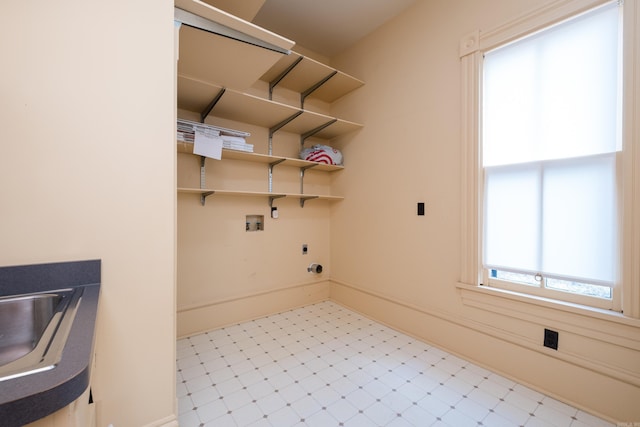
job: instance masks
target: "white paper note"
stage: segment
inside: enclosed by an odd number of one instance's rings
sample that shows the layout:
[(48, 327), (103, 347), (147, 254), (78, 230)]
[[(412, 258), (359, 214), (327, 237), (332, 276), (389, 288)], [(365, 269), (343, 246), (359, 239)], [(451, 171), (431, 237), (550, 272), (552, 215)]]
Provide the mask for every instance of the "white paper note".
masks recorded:
[(220, 160), (222, 155), (223, 140), (214, 132), (209, 132), (202, 129), (196, 128), (194, 142), (194, 154), (200, 155), (215, 159)]

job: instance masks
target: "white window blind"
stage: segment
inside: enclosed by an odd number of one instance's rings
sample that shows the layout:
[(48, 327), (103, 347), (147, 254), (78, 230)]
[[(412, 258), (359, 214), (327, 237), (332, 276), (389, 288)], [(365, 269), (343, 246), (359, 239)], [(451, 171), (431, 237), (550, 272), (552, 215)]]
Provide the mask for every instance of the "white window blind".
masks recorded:
[(602, 7), (485, 54), (483, 66), (482, 148), (485, 189), (484, 212), (483, 261), (485, 268), (537, 274), (549, 277), (611, 286), (615, 283), (617, 253), (616, 194), (616, 151), (620, 150), (619, 56), (618, 5), (614, 3)]

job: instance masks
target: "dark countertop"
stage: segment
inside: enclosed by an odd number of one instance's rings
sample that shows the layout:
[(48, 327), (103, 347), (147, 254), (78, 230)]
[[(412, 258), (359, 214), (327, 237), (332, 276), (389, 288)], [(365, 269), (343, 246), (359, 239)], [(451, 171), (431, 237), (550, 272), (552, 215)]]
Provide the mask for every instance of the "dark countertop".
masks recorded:
[(3, 427), (17, 427), (38, 420), (63, 408), (78, 398), (88, 388), (93, 351), (95, 324), (100, 290), (101, 260), (89, 260), (57, 263), (4, 267), (0, 267), (0, 296), (50, 291), (65, 288), (82, 288), (82, 296), (68, 337), (63, 350), (61, 361), (54, 369), (0, 382), (0, 418)]

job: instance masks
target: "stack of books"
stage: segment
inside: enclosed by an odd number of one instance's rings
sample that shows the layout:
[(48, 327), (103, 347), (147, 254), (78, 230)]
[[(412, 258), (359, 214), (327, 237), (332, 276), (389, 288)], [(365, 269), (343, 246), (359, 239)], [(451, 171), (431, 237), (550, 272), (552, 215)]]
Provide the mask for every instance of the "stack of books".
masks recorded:
[(222, 148), (247, 152), (254, 152), (254, 145), (246, 143), (246, 138), (251, 134), (246, 132), (224, 128), (207, 124), (178, 119), (177, 122), (177, 140), (189, 143), (194, 143), (196, 130), (210, 137), (216, 137), (222, 139)]

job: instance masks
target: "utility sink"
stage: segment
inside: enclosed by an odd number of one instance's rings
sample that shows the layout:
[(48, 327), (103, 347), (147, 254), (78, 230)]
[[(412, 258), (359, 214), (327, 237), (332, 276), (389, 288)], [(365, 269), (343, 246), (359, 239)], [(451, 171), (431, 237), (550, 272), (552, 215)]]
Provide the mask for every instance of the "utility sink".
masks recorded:
[(101, 263), (99, 259), (11, 266), (0, 266), (0, 427), (20, 427), (44, 418), (77, 401), (90, 387), (91, 370), (94, 358), (95, 327), (100, 293)]
[(82, 292), (82, 288), (70, 288), (38, 293), (0, 297), (0, 382), (19, 377), (55, 368), (61, 357), (63, 348), (70, 330), (78, 303)]

